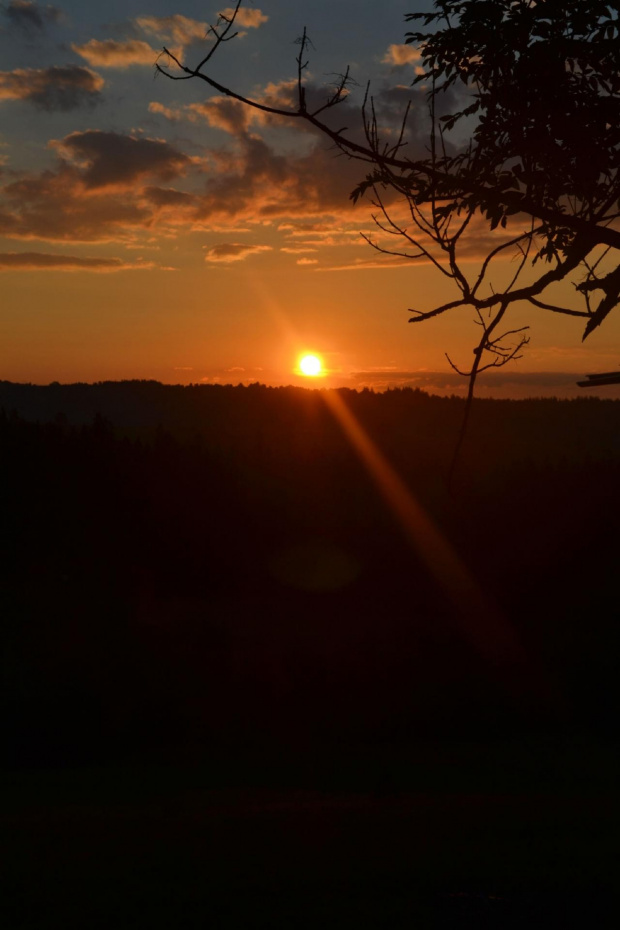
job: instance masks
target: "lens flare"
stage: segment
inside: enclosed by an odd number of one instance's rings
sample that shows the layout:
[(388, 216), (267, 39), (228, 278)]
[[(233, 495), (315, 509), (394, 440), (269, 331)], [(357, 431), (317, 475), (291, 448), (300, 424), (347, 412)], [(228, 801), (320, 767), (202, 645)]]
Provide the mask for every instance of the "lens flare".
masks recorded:
[(479, 586), (447, 539), (427, 513), (349, 408), (339, 391), (322, 392), (322, 397), (375, 482), (379, 492), (395, 515), (414, 549), (452, 604), (463, 634), (488, 661), (505, 669), (507, 660), (513, 661), (520, 672), (527, 661), (521, 645), (513, 628)]

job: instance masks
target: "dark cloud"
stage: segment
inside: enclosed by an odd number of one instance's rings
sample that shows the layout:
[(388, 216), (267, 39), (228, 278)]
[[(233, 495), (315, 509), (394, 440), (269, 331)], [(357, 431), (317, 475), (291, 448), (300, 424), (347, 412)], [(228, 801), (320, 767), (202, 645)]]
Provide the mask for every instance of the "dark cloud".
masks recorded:
[[(152, 179), (169, 179), (184, 172), (191, 160), (172, 146), (160, 141), (89, 130), (83, 133), (74, 133), (53, 144), (62, 158), (56, 170), (23, 175), (7, 184), (0, 194), (0, 235), (27, 240), (96, 241), (130, 241), (138, 230), (150, 229), (157, 221), (162, 211), (179, 213), (179, 221), (187, 222), (187, 217), (178, 201), (183, 199), (182, 193), (142, 185)], [(174, 216), (168, 221), (174, 224)]]
[(164, 141), (96, 130), (72, 133), (60, 142), (53, 143), (59, 154), (69, 162), (79, 166), (81, 180), (85, 187), (91, 189), (117, 187), (127, 187), (145, 178), (156, 178), (167, 181), (184, 174), (191, 163), (190, 158), (170, 144)]
[(144, 207), (137, 200), (120, 195), (85, 196), (83, 187), (75, 173), (62, 171), (58, 173), (47, 172), (40, 176), (27, 177), (6, 187), (3, 193), (8, 210), (0, 211), (0, 234), (12, 238), (27, 240), (92, 242), (130, 239), (136, 230), (146, 228), (153, 222), (153, 211)]
[(0, 254), (0, 271), (33, 271), (37, 270), (86, 271), (103, 273), (137, 269), (144, 270), (155, 266), (150, 262), (128, 262), (119, 258), (78, 257), (74, 256), (32, 252), (6, 252)]
[(250, 256), (272, 250), (272, 246), (262, 245), (255, 245), (239, 243), (222, 243), (208, 249), (205, 257), (205, 261), (211, 263), (229, 263), (243, 260)]
[(69, 111), (84, 106), (91, 106), (101, 101), (101, 90), (105, 82), (101, 76), (87, 68), (74, 65), (56, 66), (43, 69), (17, 69), (7, 72), (0, 72), (0, 100), (22, 100), (46, 111)]
[(12, 0), (7, 4), (3, 4), (0, 8), (2, 15), (9, 21), (9, 27), (16, 28), (28, 33), (43, 32), (47, 26), (60, 21), (63, 15), (61, 10), (51, 5), (42, 6), (31, 0)]
[[(375, 105), (379, 137), (386, 142), (395, 141), (400, 134), (404, 116), (408, 114), (403, 140), (405, 144), (401, 150), (402, 155), (412, 159), (428, 157), (428, 140), (431, 126), (426, 92), (406, 84), (384, 83), (373, 89), (373, 100)], [(330, 130), (339, 131), (347, 127), (344, 137), (365, 146), (367, 142), (363, 122), (359, 89), (352, 88), (352, 92), (344, 96), (338, 104), (323, 111), (318, 117)], [(259, 101), (276, 109), (298, 110), (298, 88), (296, 79), (266, 86)], [(310, 112), (324, 106), (334, 89), (333, 85), (320, 85), (309, 81), (305, 86), (306, 104)], [(293, 117), (287, 121), (280, 117), (269, 116), (261, 117), (260, 112), (255, 121), (269, 125), (280, 126), (286, 123), (297, 132), (301, 130), (325, 140), (320, 129), (309, 123)], [(442, 95), (438, 110), (439, 116), (453, 109), (457, 98), (450, 88)], [(215, 100), (223, 100), (227, 98), (212, 98), (211, 103)]]
[(143, 188), (142, 195), (149, 202), (158, 207), (194, 207), (197, 203), (196, 195), (170, 188), (163, 188), (152, 186)]
[(212, 217), (243, 218), (249, 222), (288, 217), (315, 217), (327, 214), (350, 218), (354, 210), (348, 196), (359, 177), (359, 166), (318, 144), (305, 155), (292, 156), (279, 155), (265, 142), (256, 136), (246, 135), (239, 142), (239, 153), (221, 161), (219, 172), (209, 175), (200, 204), (200, 221)]

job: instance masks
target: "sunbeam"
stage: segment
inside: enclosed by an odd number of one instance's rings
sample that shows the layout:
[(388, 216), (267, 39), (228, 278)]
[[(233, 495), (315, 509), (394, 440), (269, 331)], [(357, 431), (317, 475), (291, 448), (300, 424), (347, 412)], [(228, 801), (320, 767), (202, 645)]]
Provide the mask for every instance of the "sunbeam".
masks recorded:
[(421, 559), (454, 608), (462, 633), (489, 662), (500, 665), (522, 665), (526, 660), (525, 652), (514, 630), (499, 609), (483, 591), (449, 542), (415, 498), (411, 491), (348, 407), (338, 390), (328, 390), (320, 394), (370, 474), (383, 498), (397, 519), (417, 556)]

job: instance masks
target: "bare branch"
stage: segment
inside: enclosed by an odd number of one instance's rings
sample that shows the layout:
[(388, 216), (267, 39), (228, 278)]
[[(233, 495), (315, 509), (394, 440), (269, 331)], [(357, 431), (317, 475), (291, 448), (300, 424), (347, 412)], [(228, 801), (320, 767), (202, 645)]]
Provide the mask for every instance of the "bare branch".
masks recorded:
[(503, 251), (510, 248), (518, 246), (524, 239), (528, 239), (538, 231), (540, 230), (540, 226), (536, 229), (522, 233), (515, 237), (505, 242), (501, 243), (490, 252), (485, 258), (477, 279), (472, 289), (472, 296), (475, 296), (483, 282), (491, 262)]
[(543, 302), (532, 296), (527, 298), (529, 303), (541, 309), (570, 316), (583, 318), (587, 318), (591, 315), (586, 311), (581, 311), (550, 304), (545, 302)]
[[(228, 35), (234, 25), (243, 0), (237, 0), (235, 7), (231, 16), (227, 17), (222, 13), (219, 14), (218, 22), (215, 26), (211, 26), (209, 31), (214, 35), (216, 40), (214, 45), (194, 70), (198, 73), (204, 67), (213, 56), (221, 44), (234, 38), (237, 34), (232, 35)], [(226, 25), (220, 34), (217, 30), (220, 22), (225, 22)]]
[(468, 305), (468, 301), (464, 299), (460, 299), (449, 302), (430, 311), (420, 311), (410, 308), (408, 312), (417, 314), (419, 314), (408, 321), (412, 323), (421, 322), (438, 316), (449, 310)]

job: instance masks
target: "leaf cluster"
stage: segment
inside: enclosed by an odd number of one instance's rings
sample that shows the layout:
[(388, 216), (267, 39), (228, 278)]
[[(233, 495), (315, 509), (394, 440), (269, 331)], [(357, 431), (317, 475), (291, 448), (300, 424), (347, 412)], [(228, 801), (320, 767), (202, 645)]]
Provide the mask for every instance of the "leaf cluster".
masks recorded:
[(482, 209), (492, 226), (505, 225), (507, 216), (525, 210), (546, 220), (546, 239), (539, 256), (550, 258), (570, 247), (576, 235), (576, 225), (563, 223), (563, 214), (594, 224), (607, 219), (620, 204), (620, 3), (586, 0), (571, 4), (550, 0), (437, 0), (434, 12), (408, 14), (406, 20), (420, 22), (423, 28), (407, 33), (405, 41), (421, 48), (424, 71), (415, 81), (429, 85), (433, 96), (459, 86), (464, 99), (462, 108), (442, 119), (446, 130), (472, 122), (470, 148), (452, 157), (449, 166), (452, 188), (446, 194), (466, 194), (467, 204)]

